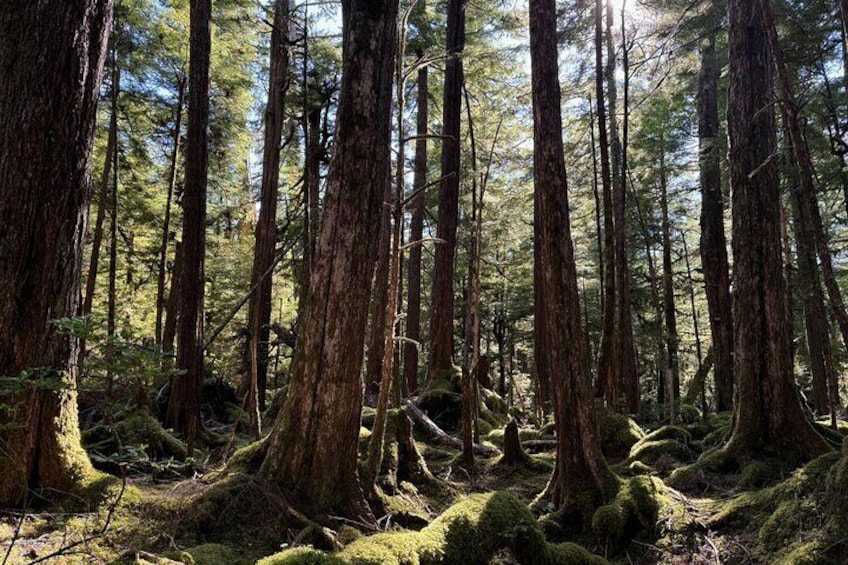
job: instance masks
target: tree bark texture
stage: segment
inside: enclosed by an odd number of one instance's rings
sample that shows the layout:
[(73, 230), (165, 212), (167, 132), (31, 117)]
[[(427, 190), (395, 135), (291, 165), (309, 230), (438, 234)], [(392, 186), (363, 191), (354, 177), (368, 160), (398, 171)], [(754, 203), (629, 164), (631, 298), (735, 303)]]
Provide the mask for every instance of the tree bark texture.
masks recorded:
[(184, 192), (182, 200), (183, 212), (182, 263), (180, 272), (179, 317), (177, 321), (177, 368), (185, 372), (171, 378), (171, 391), (166, 420), (169, 426), (186, 438), (191, 452), (200, 424), (200, 391), (204, 368), (203, 342), (204, 318), (206, 199), (208, 164), (209, 82), (211, 35), (210, 25), (211, 0), (192, 0), (190, 4), (190, 48), (187, 135), (186, 139)]
[[(417, 101), (416, 134), (413, 187), (414, 195), (410, 203), (411, 211), (409, 256), (407, 266), (407, 300), (406, 337), (415, 342), (421, 342), (421, 284), (422, 248), (420, 242), (423, 237), (423, 229), (426, 200), (426, 191), (422, 189), (427, 183), (427, 139), (429, 110), (428, 67), (423, 65), (417, 72)], [(418, 390), (418, 376), (419, 344), (407, 341), (404, 345), (403, 371), (409, 397)]]
[(729, 268), (724, 223), (724, 201), (721, 184), (719, 129), (718, 90), (719, 71), (715, 46), (715, 34), (710, 34), (701, 48), (701, 65), (697, 103), (699, 146), (700, 157), (699, 164), (702, 206), (700, 217), (700, 252), (704, 274), (713, 350), (715, 393), (715, 407), (718, 412), (730, 410), (732, 406), (734, 381), (733, 372), (733, 319), (730, 292)]
[(316, 253), (293, 360), (289, 389), (284, 410), (271, 435), (269, 451), (260, 472), (262, 476), (276, 484), (311, 513), (331, 513), (370, 522), (374, 519), (364, 500), (357, 474), (357, 452), (361, 397), (361, 370), (370, 294), (389, 153), (392, 80), (396, 45), (398, 0), (351, 0), (345, 9), (346, 43), (337, 129)]
[(92, 469), (80, 444), (75, 387), (77, 344), (53, 327), (51, 320), (77, 314), (82, 253), (90, 194), (91, 159), (97, 102), (103, 70), (112, 10), (111, 0), (53, 1), (36, 2), (10, 1), (0, 4), (0, 54), (4, 77), (0, 84), (0, 238), (0, 375), (36, 379), (42, 377), (49, 381), (32, 381), (3, 399), (0, 438), (0, 507), (19, 507), (25, 504), (29, 488), (65, 492), (76, 489)]
[(791, 338), (786, 325), (785, 295), (787, 291), (782, 269), (780, 224), (781, 220), (780, 189), (774, 157), (776, 141), (772, 88), (772, 59), (764, 16), (759, 3), (742, 0), (731, 0), (729, 4), (729, 40), (730, 46), (728, 112), (728, 121), (733, 218), (735, 373), (737, 381), (734, 403), (734, 421), (727, 450), (743, 460), (770, 451), (794, 453), (802, 457), (812, 457), (829, 450), (828, 446), (804, 416), (791, 370)]
[(433, 289), (431, 300), (429, 371), (429, 380), (436, 375), (450, 371), (453, 365), (454, 339), (454, 281), (459, 199), (461, 142), (460, 133), (463, 73), (462, 57), (465, 41), (465, 10), (466, 0), (447, 0), (447, 49), (448, 59), (445, 65), (445, 76), (443, 108), (441, 170), (437, 226), (437, 238), (441, 241), (436, 245)]
[(287, 32), (289, 23), (289, 0), (275, 0), (271, 37), (269, 71), (269, 90), (264, 119), (264, 136), (262, 178), (260, 197), (260, 211), (255, 233), (255, 243), (251, 287), (257, 286), (249, 304), (249, 317), (251, 360), (248, 412), (255, 421), (251, 425), (258, 430), (259, 424), (257, 414), (264, 409), (267, 385), (269, 328), (271, 313), (272, 287), (273, 273), (265, 275), (274, 263), (277, 237), (277, 205), (280, 176), (280, 153), (284, 120), (285, 98), (289, 82), (289, 41)]
[(607, 466), (600, 449), (589, 382), (587, 377), (576, 272), (570, 226), (564, 153), (561, 131), (561, 97), (558, 76), (556, 29), (556, 6), (554, 0), (530, 0), (530, 28), (534, 121), (534, 185), (538, 211), (539, 253), (536, 257), (545, 303), (535, 305), (536, 313), (545, 308), (546, 354), (536, 356), (551, 379), (557, 435), (556, 473), (549, 488), (552, 501), (570, 517), (587, 526), (595, 509), (615, 494), (616, 482)]

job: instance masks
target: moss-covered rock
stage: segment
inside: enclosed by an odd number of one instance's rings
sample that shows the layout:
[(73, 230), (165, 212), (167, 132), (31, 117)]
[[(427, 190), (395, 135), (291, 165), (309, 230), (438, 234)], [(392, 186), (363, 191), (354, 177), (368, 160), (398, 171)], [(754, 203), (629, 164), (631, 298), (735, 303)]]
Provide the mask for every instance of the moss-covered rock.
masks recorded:
[(324, 565), (348, 564), (363, 565), (484, 565), (498, 552), (506, 548), (521, 564), (539, 565), (572, 563), (576, 565), (602, 565), (605, 561), (572, 544), (552, 545), (547, 544), (539, 526), (528, 509), (514, 495), (497, 492), (471, 495), (450, 508), (420, 532), (390, 532), (373, 535), (354, 541), (334, 557), (303, 548), (288, 550), (260, 561), (260, 565), (287, 565), (297, 563)]
[(602, 452), (609, 462), (615, 463), (627, 458), (633, 445), (645, 437), (645, 433), (632, 419), (625, 415), (615, 413), (599, 405), (596, 410), (596, 419), (599, 431), (599, 436)]
[(207, 543), (190, 548), (182, 552), (180, 560), (187, 565), (232, 565), (238, 562), (239, 558), (237, 552), (232, 548), (225, 545), (214, 543)]
[(667, 489), (661, 480), (654, 477), (637, 476), (623, 481), (615, 498), (612, 502), (599, 508), (595, 513), (592, 520), (592, 528), (596, 535), (617, 545), (634, 535), (644, 530), (654, 528), (661, 509), (671, 503)]
[(160, 422), (146, 410), (139, 409), (117, 414), (111, 426), (99, 425), (85, 431), (82, 436), (84, 445), (87, 449), (106, 455), (118, 454), (124, 447), (131, 446), (141, 448), (150, 459), (185, 459), (187, 453), (185, 445), (171, 433), (164, 429)]

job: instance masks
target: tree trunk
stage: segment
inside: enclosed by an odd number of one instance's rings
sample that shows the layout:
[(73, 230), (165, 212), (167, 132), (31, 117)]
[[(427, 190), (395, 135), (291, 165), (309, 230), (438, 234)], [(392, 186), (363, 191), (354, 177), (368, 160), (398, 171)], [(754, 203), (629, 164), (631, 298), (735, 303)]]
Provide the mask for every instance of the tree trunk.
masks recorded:
[[(796, 237), (803, 237), (803, 242), (799, 239), (799, 266), (803, 266), (804, 271), (799, 270), (805, 294), (805, 320), (814, 326), (810, 335), (811, 327), (807, 326), (808, 342), (819, 359), (813, 360), (813, 351), (810, 351), (811, 363), (816, 363), (814, 378), (814, 400), (816, 407), (822, 412), (828, 403), (832, 413), (836, 410), (840, 402), (836, 375), (833, 367), (828, 328), (824, 308), (818, 270), (813, 253), (813, 245), (817, 249), (832, 307), (837, 317), (846, 347), (848, 347), (848, 318), (839, 288), (834, 277), (831, 258), (819, 209), (814, 180), (815, 176), (811, 156), (800, 125), (798, 105), (792, 90), (783, 51), (779, 42), (770, 3), (761, 0), (768, 39), (770, 43), (781, 89), (782, 114), (800, 176), (796, 202), (801, 231), (796, 228)], [(801, 258), (801, 243), (808, 256)], [(807, 315), (807, 300), (812, 311)]]
[(376, 260), (378, 229), (389, 156), (391, 98), (398, 9), (398, 0), (352, 0), (344, 5), (346, 46), (334, 152), (328, 177), (325, 204), (311, 277), (300, 324), (284, 412), (271, 435), (269, 452), (259, 473), (304, 506), (307, 513), (331, 513), (372, 523), (374, 518), (365, 502), (357, 475), (357, 453), (361, 398), (361, 368), (373, 269)]
[(776, 164), (773, 159), (776, 146), (772, 88), (772, 59), (765, 19), (758, 3), (741, 0), (731, 0), (729, 4), (729, 40), (730, 46), (728, 110), (731, 185), (732, 189), (735, 322), (734, 368), (737, 380), (733, 425), (727, 451), (742, 462), (765, 452), (791, 453), (804, 458), (816, 456), (829, 450), (829, 446), (806, 419), (800, 404), (790, 365), (791, 334), (786, 330), (785, 285), (782, 269), (780, 227), (780, 193)]
[(51, 320), (77, 314), (82, 253), (90, 194), (91, 159), (98, 97), (113, 6), (110, 0), (89, 0), (70, 3), (53, 0), (35, 3), (7, 2), (0, 4), (0, 58), (4, 63), (4, 77), (0, 84), (0, 216), (4, 219), (0, 228), (0, 375), (28, 379), (24, 371), (34, 371), (33, 378), (48, 379), (45, 386), (24, 384), (19, 391), (2, 398), (0, 440), (0, 507), (25, 507), (31, 489), (50, 497), (79, 488), (92, 470), (80, 443), (76, 398), (77, 346), (68, 336), (57, 331)]
[[(117, 101), (120, 88), (120, 71), (117, 59), (117, 47), (113, 44), (111, 57), (112, 69), (111, 102), (109, 128), (105, 158), (97, 205), (97, 212), (91, 247), (91, 253), (82, 308), (82, 315), (91, 315), (96, 285), (96, 281), (103, 235), (103, 226), (109, 204), (109, 187), (112, 176), (111, 170), (117, 148), (117, 116), (118, 112)], [(82, 342), (80, 355), (84, 356), (84, 345)], [(115, 37), (111, 40), (115, 43)]]
[(209, 77), (211, 35), (210, 28), (211, 0), (190, 0), (190, 58), (188, 104), (188, 117), (185, 160), (185, 183), (182, 201), (183, 211), (182, 263), (180, 272), (179, 317), (177, 323), (177, 368), (185, 372), (171, 378), (171, 391), (166, 420), (167, 424), (187, 439), (188, 449), (192, 451), (200, 423), (200, 389), (203, 377), (204, 290), (205, 282), (204, 264), (205, 259), (206, 198), (208, 163)]
[(181, 131), (186, 85), (186, 79), (184, 73), (180, 72), (177, 78), (178, 95), (173, 128), (172, 147), (170, 159), (167, 195), (161, 241), (159, 251), (159, 263), (158, 267), (155, 334), (156, 343), (161, 345), (163, 338), (163, 320), (165, 304), (165, 288), (167, 265), (167, 256), (168, 244), (172, 237), (170, 231), (172, 208), (177, 181)]
[(257, 286), (250, 300), (249, 315), (251, 362), (248, 391), (248, 412), (251, 418), (251, 425), (257, 436), (261, 433), (259, 414), (264, 409), (267, 385), (269, 326), (271, 310), (273, 272), (266, 274), (274, 263), (277, 235), (277, 204), (279, 188), (280, 154), (284, 117), (285, 97), (289, 82), (289, 41), (287, 32), (289, 23), (289, 0), (275, 0), (271, 35), (268, 97), (264, 117), (264, 144), (259, 218), (256, 226), (251, 288)]
[(716, 412), (723, 412), (732, 409), (734, 384), (733, 367), (733, 318), (731, 306), (729, 271), (724, 223), (724, 206), (721, 183), (719, 131), (718, 90), (719, 71), (715, 48), (715, 32), (707, 37), (701, 48), (701, 67), (697, 100), (698, 128), (700, 155), (699, 165), (701, 190), (700, 241), (700, 252), (705, 282), (713, 350)]
[[(411, 341), (404, 344), (404, 359), (403, 364), (404, 378), (407, 384), (407, 392), (410, 397), (418, 390), (418, 373), (419, 343), (421, 339), (421, 278), (422, 250), (420, 242), (423, 237), (423, 229), (426, 200), (426, 192), (423, 188), (427, 183), (427, 139), (429, 110), (428, 67), (424, 64), (418, 69), (417, 86), (417, 118), (413, 187), (414, 195), (409, 205), (412, 211), (410, 225), (410, 244), (408, 264), (406, 336)], [(420, 51), (419, 59), (424, 55)]]
[(604, 90), (603, 41), (603, 0), (596, 0), (594, 14), (595, 38), (595, 86), (597, 102), (598, 139), (600, 158), (604, 226), (604, 264), (606, 268), (604, 279), (605, 284), (601, 341), (599, 350), (598, 367), (595, 396), (605, 400), (610, 409), (615, 410), (619, 409), (620, 384), (615, 364), (617, 340), (615, 336), (616, 304), (615, 232), (614, 223), (610, 150), (606, 114), (607, 113)]
[(383, 205), (381, 213), (377, 263), (376, 263), (370, 309), (369, 337), (368, 341), (365, 376), (365, 388), (366, 400), (369, 405), (373, 405), (379, 395), (381, 386), (381, 379), (386, 341), (387, 321), (387, 304), (389, 300), (390, 268), (393, 236), (392, 221), (392, 186), (391, 175), (389, 171), (384, 179)]
[(617, 488), (616, 480), (607, 467), (599, 446), (593, 404), (587, 377), (576, 272), (570, 226), (564, 153), (561, 132), (561, 109), (556, 32), (556, 6), (554, 0), (530, 0), (530, 29), (534, 123), (534, 182), (539, 221), (535, 228), (539, 234), (539, 253), (536, 257), (545, 302), (535, 304), (535, 311), (548, 310), (545, 320), (546, 354), (536, 356), (545, 371), (560, 376), (552, 381), (557, 438), (556, 470), (548, 490), (553, 504), (564, 511), (566, 519), (588, 527), (595, 509), (613, 496)]
[(664, 149), (660, 152), (660, 176), (663, 252), (663, 299), (666, 341), (666, 374), (669, 381), (667, 385), (671, 393), (668, 400), (672, 405), (671, 412), (673, 421), (675, 409), (674, 404), (680, 399), (680, 371), (678, 357), (678, 337), (674, 296), (673, 266), (671, 244), (671, 229), (668, 205), (668, 199), (667, 174)]
[[(637, 414), (640, 409), (640, 386), (636, 360), (632, 321), (628, 251), (627, 246), (627, 156), (629, 117), (629, 74), (628, 49), (625, 39), (625, 29), (624, 8), (622, 4), (622, 42), (624, 83), (622, 137), (619, 142), (616, 123), (615, 68), (613, 50), (610, 51), (609, 72), (608, 77), (610, 92), (610, 124), (613, 155), (613, 201), (616, 284), (615, 299), (615, 338), (617, 342), (613, 366), (618, 372), (617, 379), (624, 391), (628, 413)], [(609, 43), (613, 20), (612, 3), (607, 1), (607, 32)], [(616, 179), (616, 155), (618, 159), (618, 179)]]
[(433, 289), (431, 303), (429, 371), (428, 380), (432, 380), (450, 371), (453, 365), (454, 339), (453, 331), (454, 319), (454, 285), (456, 238), (458, 214), (461, 145), (460, 141), (461, 97), (463, 78), (463, 66), (462, 57), (465, 41), (465, 10), (466, 0), (447, 0), (447, 61), (445, 65), (445, 77), (443, 107), (441, 167), (437, 228), (437, 238), (442, 241), (436, 246)]

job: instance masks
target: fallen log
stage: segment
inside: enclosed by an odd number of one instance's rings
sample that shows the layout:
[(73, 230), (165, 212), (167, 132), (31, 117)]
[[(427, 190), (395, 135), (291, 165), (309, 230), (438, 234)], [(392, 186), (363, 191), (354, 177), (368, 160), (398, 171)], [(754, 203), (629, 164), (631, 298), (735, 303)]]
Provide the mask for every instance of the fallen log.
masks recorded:
[[(440, 444), (458, 449), (462, 449), (462, 443), (460, 439), (452, 437), (445, 432), (411, 401), (407, 399), (402, 402), (408, 408), (408, 412), (412, 419), (423, 427), (425, 432)], [(475, 454), (484, 457), (493, 457), (501, 455), (500, 451), (494, 448), (474, 443), (473, 448)]]

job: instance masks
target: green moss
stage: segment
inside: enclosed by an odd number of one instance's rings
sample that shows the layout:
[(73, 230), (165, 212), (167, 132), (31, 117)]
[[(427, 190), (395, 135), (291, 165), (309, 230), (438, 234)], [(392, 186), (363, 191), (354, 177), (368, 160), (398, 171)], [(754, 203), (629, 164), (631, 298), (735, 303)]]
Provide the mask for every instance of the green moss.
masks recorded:
[(297, 548), (290, 549), (262, 559), (257, 562), (257, 565), (345, 565), (347, 562), (335, 556), (331, 555), (309, 548)]
[(655, 465), (660, 458), (664, 456), (671, 457), (680, 462), (687, 462), (695, 459), (695, 454), (686, 444), (674, 439), (663, 439), (651, 441), (645, 438), (633, 446), (630, 453), (630, 460), (640, 462), (649, 465)]
[(599, 508), (595, 513), (592, 520), (592, 528), (598, 536), (618, 544), (640, 531), (655, 527), (660, 510), (671, 503), (667, 489), (660, 479), (652, 477), (637, 476), (623, 481), (615, 498), (612, 502)]
[(498, 551), (507, 550), (522, 564), (541, 565), (566, 563), (598, 565), (606, 562), (571, 544), (552, 546), (547, 544), (539, 526), (526, 506), (512, 494), (496, 492), (471, 495), (451, 507), (429, 525), (419, 532), (404, 531), (380, 533), (354, 541), (335, 556), (328, 556), (309, 549), (288, 550), (260, 561), (258, 565), (283, 565), (296, 564), (335, 565), (341, 563), (357, 565), (455, 565), (486, 564)]
[(609, 563), (606, 560), (589, 552), (581, 546), (571, 543), (564, 543), (560, 544), (549, 544), (547, 550), (547, 562), (552, 564), (573, 565), (604, 565)]
[(624, 415), (618, 414), (599, 406), (596, 410), (596, 419), (599, 431), (599, 438), (603, 454), (609, 461), (614, 463), (626, 459), (633, 445), (645, 437), (644, 431), (630, 418)]
[(738, 483), (741, 488), (746, 489), (760, 488), (769, 484), (778, 478), (776, 474), (777, 470), (774, 465), (767, 462), (759, 461), (754, 461), (743, 469), (740, 477)]
[(149, 457), (156, 459), (171, 458), (182, 459), (186, 458), (186, 448), (184, 444), (169, 432), (164, 429), (157, 419), (144, 410), (138, 410), (129, 413), (117, 420), (113, 427), (114, 433), (121, 445), (129, 445), (142, 446)]
[(683, 404), (680, 408), (680, 417), (683, 422), (687, 424), (691, 424), (701, 419), (702, 415), (701, 411), (696, 407), (690, 404)]
[(251, 443), (246, 446), (236, 450), (230, 458), (225, 469), (225, 473), (237, 473), (251, 475), (256, 473), (261, 466), (267, 453), (268, 445), (268, 438)]
[(224, 545), (213, 543), (199, 545), (188, 549), (182, 553), (188, 554), (193, 560), (193, 565), (232, 565), (238, 561), (237, 553), (231, 548)]

